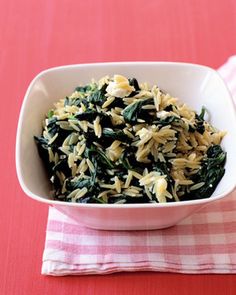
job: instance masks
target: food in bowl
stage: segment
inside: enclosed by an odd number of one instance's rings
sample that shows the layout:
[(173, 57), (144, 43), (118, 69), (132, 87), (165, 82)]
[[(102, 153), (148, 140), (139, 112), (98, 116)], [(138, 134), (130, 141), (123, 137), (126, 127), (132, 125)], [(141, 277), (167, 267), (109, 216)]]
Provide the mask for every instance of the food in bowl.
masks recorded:
[(39, 136), (35, 136), (39, 153), (46, 167), (53, 186), (53, 197), (57, 200), (81, 203), (125, 204), (130, 203), (156, 203), (175, 202), (205, 198), (209, 198), (212, 194), (225, 172), (226, 154), (220, 145), (225, 132), (217, 130), (204, 117), (208, 111), (203, 107), (201, 113), (197, 113), (174, 97), (162, 90), (156, 85), (150, 86), (146, 83), (141, 83), (135, 78), (128, 78), (119, 74), (112, 77), (106, 76), (97, 81), (93, 81), (86, 85), (78, 86), (72, 94), (57, 102), (54, 108), (49, 110), (43, 124), (43, 133)]

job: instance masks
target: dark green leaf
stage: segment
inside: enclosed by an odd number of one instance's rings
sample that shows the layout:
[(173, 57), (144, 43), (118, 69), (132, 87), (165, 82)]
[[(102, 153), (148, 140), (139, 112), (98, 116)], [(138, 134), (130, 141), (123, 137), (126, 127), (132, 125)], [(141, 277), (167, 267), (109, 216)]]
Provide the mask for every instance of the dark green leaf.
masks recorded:
[(97, 161), (99, 165), (96, 165), (102, 167), (101, 169), (105, 169), (104, 170), (108, 169), (112, 169), (114, 168), (114, 164), (108, 158), (104, 152), (99, 148), (97, 146), (91, 145), (91, 147), (85, 149), (84, 156), (90, 159), (92, 156)]
[(129, 80), (129, 84), (134, 87), (135, 91), (140, 91), (140, 89), (137, 79), (133, 78), (132, 78), (130, 79)]
[(42, 146), (43, 148), (47, 150), (48, 148), (48, 140), (43, 137), (44, 136), (40, 137), (34, 136), (35, 141), (37, 144), (38, 145)]
[(103, 199), (95, 197), (96, 196), (89, 194), (90, 195), (85, 194), (87, 195), (83, 197), (76, 200), (76, 202), (81, 203), (96, 203), (100, 204), (98, 203), (102, 204), (106, 203)]
[(79, 113), (75, 114), (75, 118), (76, 118), (82, 121), (84, 120), (89, 122), (92, 123), (96, 118), (98, 115), (100, 118), (100, 123), (102, 126), (103, 127), (111, 125), (111, 120), (109, 116), (110, 115), (104, 114), (106, 113), (101, 113), (97, 111), (92, 109), (89, 109), (82, 113)]
[(174, 122), (178, 122), (181, 120), (178, 117), (174, 116), (167, 116), (167, 117), (162, 119), (162, 118), (155, 119), (155, 121), (154, 122), (159, 125), (165, 127), (163, 126), (169, 125)]
[(197, 121), (196, 127), (196, 131), (200, 133), (201, 134), (202, 134), (206, 131), (205, 130), (204, 122), (200, 121), (198, 123)]
[(103, 151), (99, 149), (97, 149), (97, 154), (99, 155), (98, 159), (99, 163), (100, 161), (106, 169), (112, 169), (114, 168), (114, 164), (111, 162)]
[(48, 148), (48, 142), (44, 137), (40, 137), (34, 136), (34, 139), (37, 145), (38, 153), (43, 162), (48, 173), (49, 174), (51, 174), (51, 165), (49, 161)]
[(126, 157), (126, 153), (123, 153), (120, 159), (121, 163), (126, 170), (133, 170), (133, 169), (129, 161), (128, 157)]
[(124, 195), (117, 197), (110, 196), (108, 199), (108, 203), (114, 204), (122, 202), (121, 203), (133, 204), (131, 203), (149, 203), (150, 201), (149, 197), (145, 194), (141, 195), (143, 196), (136, 197), (132, 197), (130, 196)]
[(195, 117), (195, 121), (196, 121), (193, 127), (193, 129), (201, 134), (203, 134), (205, 131), (204, 121), (204, 117), (206, 110), (204, 107), (202, 107), (200, 115), (197, 115), (196, 113)]
[(76, 181), (70, 180), (72, 181), (68, 180), (66, 182), (66, 189), (71, 192), (72, 191), (79, 188), (79, 189), (83, 189), (81, 188), (85, 187), (89, 189), (93, 184), (92, 180), (90, 179), (91, 178), (87, 179), (82, 178)]
[(92, 89), (90, 84), (83, 86), (79, 86), (75, 88), (75, 91), (82, 92), (80, 93), (85, 93), (91, 90)]
[(56, 117), (52, 117), (48, 119), (47, 130), (48, 128), (48, 133), (52, 136), (53, 136), (58, 132), (60, 128), (59, 125), (56, 124), (57, 120), (57, 118)]
[(49, 110), (48, 113), (47, 117), (50, 118), (54, 115), (54, 111), (53, 110)]
[(199, 120), (204, 121), (204, 118), (206, 110), (205, 107), (202, 107), (200, 115), (198, 116)]
[(117, 129), (118, 130), (113, 130), (109, 128), (104, 128), (102, 134), (105, 138), (110, 138), (114, 140), (118, 140), (124, 142), (129, 142), (130, 140), (128, 136), (121, 130)]
[(108, 85), (106, 84), (104, 84), (101, 89), (99, 89), (94, 92), (88, 97), (88, 101), (95, 104), (100, 105), (102, 105), (103, 104), (106, 97), (105, 98), (106, 90), (106, 89)]
[(68, 167), (67, 158), (66, 158), (59, 160), (58, 163), (53, 166), (52, 169), (53, 174), (56, 174), (56, 171), (63, 171), (63, 173), (66, 177), (70, 177), (71, 175), (71, 169)]
[(140, 100), (138, 101), (133, 103), (127, 106), (123, 111), (123, 116), (126, 122), (131, 123), (129, 124), (134, 124), (136, 123), (140, 113), (142, 107), (145, 102), (144, 100)]
[(70, 105), (70, 101), (68, 97), (65, 97), (64, 102), (64, 107), (68, 105)]
[(164, 112), (165, 111), (169, 112), (174, 111), (174, 106), (171, 104), (167, 106), (164, 108)]

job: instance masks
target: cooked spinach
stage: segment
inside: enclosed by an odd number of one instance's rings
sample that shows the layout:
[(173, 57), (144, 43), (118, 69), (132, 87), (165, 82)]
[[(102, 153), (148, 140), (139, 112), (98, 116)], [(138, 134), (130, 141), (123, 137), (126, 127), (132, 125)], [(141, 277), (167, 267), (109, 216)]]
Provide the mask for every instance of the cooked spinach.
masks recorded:
[[(120, 162), (123, 167), (124, 168), (128, 170), (134, 170), (138, 172), (139, 172), (141, 166), (141, 172), (143, 169), (143, 165), (141, 162), (137, 162), (136, 158), (135, 157), (136, 147), (132, 146), (133, 145), (128, 145), (124, 151), (120, 159)], [(148, 165), (147, 166), (148, 168)]]
[(173, 116), (168, 116), (165, 118), (159, 118), (155, 119), (154, 123), (158, 124), (160, 126), (164, 127), (164, 126), (172, 124), (174, 122), (179, 122), (180, 120), (181, 119), (177, 117), (172, 115)]
[(154, 172), (155, 171), (156, 171), (160, 173), (160, 175), (165, 175), (167, 176), (169, 181), (173, 181), (171, 176), (170, 175), (170, 166), (171, 166), (169, 162), (162, 162), (158, 160), (159, 161), (153, 162), (152, 167)]
[(114, 167), (114, 165), (111, 160), (109, 160), (105, 153), (100, 149), (98, 148), (96, 149), (97, 157), (97, 161), (104, 166), (105, 166), (106, 169), (113, 169)]
[(52, 166), (51, 164), (48, 159), (49, 159), (48, 154), (48, 140), (41, 136), (40, 137), (34, 136), (34, 139), (36, 143), (39, 156), (40, 156), (45, 166), (46, 170), (49, 175), (49, 177), (50, 179)]
[(54, 115), (54, 111), (53, 110), (49, 110), (48, 113), (47, 117), (50, 118)]
[(101, 198), (94, 197), (96, 196), (90, 193), (87, 193), (89, 194), (85, 194), (87, 195), (83, 197), (76, 200), (77, 203), (95, 203), (102, 204), (107, 203)]
[(76, 181), (68, 179), (66, 182), (66, 189), (71, 192), (72, 191), (76, 189), (85, 187), (89, 189), (90, 188), (94, 185), (94, 180), (93, 182), (92, 178), (86, 179), (82, 178), (77, 180)]
[(123, 116), (126, 122), (135, 124), (137, 122), (138, 116), (140, 112), (142, 106), (144, 102), (145, 101), (141, 100), (136, 102), (135, 102), (127, 106), (123, 111)]
[(126, 157), (126, 153), (123, 153), (120, 159), (120, 161), (123, 166), (126, 170), (132, 170), (133, 168), (129, 161), (128, 157)]
[(57, 118), (55, 117), (50, 117), (48, 120), (47, 128), (50, 135), (53, 136), (59, 131), (60, 127), (56, 124), (57, 120)]
[(203, 134), (205, 132), (204, 119), (205, 114), (206, 110), (203, 106), (201, 112), (198, 116), (198, 114), (195, 114), (195, 121), (194, 125), (189, 125), (189, 132), (194, 132), (196, 131), (200, 133), (201, 134)]
[(103, 128), (102, 135), (106, 138), (104, 139), (109, 138), (111, 138), (113, 140), (118, 140), (124, 142), (128, 142), (130, 141), (129, 137), (121, 130), (117, 129), (106, 128)]
[(133, 78), (129, 79), (127, 80), (129, 80), (129, 84), (134, 87), (134, 91), (132, 91), (128, 97), (131, 97), (139, 93), (140, 89), (141, 90), (139, 85), (137, 79)]
[(111, 160), (109, 160), (104, 151), (100, 150), (102, 149), (94, 145), (91, 145), (90, 148), (86, 148), (84, 154), (84, 156), (88, 158), (93, 157), (98, 163), (97, 167), (98, 166), (102, 167), (100, 168), (103, 169), (112, 169), (115, 167)]
[(127, 204), (142, 203), (148, 203), (151, 201), (145, 193), (141, 196), (132, 197), (124, 194), (123, 195), (118, 197), (114, 196), (110, 196), (108, 200), (108, 203), (112, 204), (121, 203)]
[(70, 105), (70, 101), (69, 97), (65, 97), (64, 102), (64, 106)]
[(106, 84), (105, 84), (100, 88), (102, 89), (97, 89), (97, 90), (90, 94), (91, 95), (87, 97), (89, 98), (87, 98), (89, 102), (96, 104), (100, 106), (104, 103), (106, 96), (105, 98), (106, 90), (106, 89), (108, 85)]
[(70, 177), (71, 175), (71, 170), (68, 165), (67, 160), (67, 158), (66, 158), (59, 160), (52, 168), (51, 172), (53, 173), (51, 174), (56, 174), (57, 171), (62, 171), (63, 173), (66, 177)]
[(150, 110), (142, 109), (143, 106), (148, 104), (153, 103), (153, 99), (141, 99), (139, 100), (134, 102), (129, 105), (123, 110), (122, 114), (124, 118), (125, 122), (129, 123), (133, 125), (136, 124), (138, 119), (142, 119), (146, 121), (148, 123), (154, 119), (154, 115), (152, 115), (150, 114)]
[(170, 104), (164, 108), (164, 112), (165, 111), (169, 112), (174, 111), (174, 106), (171, 104)]
[(75, 88), (75, 91), (77, 91), (81, 93), (85, 93), (91, 90), (92, 88), (90, 84), (83, 86), (79, 86)]
[(34, 138), (38, 146), (44, 148), (42, 149), (48, 150), (48, 140), (42, 136), (34, 136)]
[(102, 113), (92, 109), (88, 109), (82, 113), (78, 113), (73, 116), (79, 120), (83, 121), (83, 120), (87, 121), (91, 123), (95, 120), (97, 116), (100, 117), (100, 124), (105, 127), (105, 126), (109, 126), (111, 125), (111, 121), (110, 116), (105, 113)]
[(202, 107), (201, 112), (198, 116), (198, 119), (202, 121), (204, 121), (204, 117), (206, 112), (206, 108), (204, 107)]
[(200, 133), (201, 134), (203, 134), (205, 131), (204, 121), (198, 121), (196, 125), (196, 131)]
[(134, 87), (135, 91), (140, 91), (141, 90), (138, 83), (137, 79), (133, 78), (129, 79), (129, 84)]
[(219, 145), (214, 145), (208, 148), (207, 157), (202, 161), (202, 165), (198, 173), (191, 178), (195, 184), (196, 183), (205, 182), (205, 185), (196, 190), (190, 191), (183, 199), (187, 200), (192, 199), (208, 198), (211, 196), (219, 182), (224, 175), (225, 171), (224, 167), (226, 159), (226, 154)]

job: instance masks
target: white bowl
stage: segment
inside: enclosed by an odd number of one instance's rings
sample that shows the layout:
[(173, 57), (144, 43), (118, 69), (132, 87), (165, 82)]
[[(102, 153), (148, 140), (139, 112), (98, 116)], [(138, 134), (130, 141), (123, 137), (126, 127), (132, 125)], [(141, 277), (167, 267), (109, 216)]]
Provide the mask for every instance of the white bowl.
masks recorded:
[[(27, 91), (23, 102), (18, 125), (16, 145), (16, 165), (18, 177), (22, 188), (27, 195), (38, 201), (51, 205), (86, 226), (99, 229), (118, 230), (136, 230), (165, 228), (176, 224), (180, 221), (205, 205), (211, 203), (224, 197), (236, 187), (236, 117), (233, 102), (225, 84), (216, 71), (207, 67), (193, 64), (162, 62), (123, 62), (116, 63), (85, 64), (64, 66), (46, 70), (37, 75), (31, 83)], [(146, 81), (152, 84), (158, 84), (160, 88), (177, 97), (198, 112), (203, 105), (210, 111), (211, 123), (221, 130), (226, 130), (227, 134), (222, 143), (223, 148), (227, 153), (226, 172), (213, 194), (210, 198), (197, 200), (172, 203), (154, 204), (91, 204), (67, 203), (50, 199), (50, 184), (44, 169), (42, 161), (39, 157), (37, 148), (32, 136), (41, 134), (42, 128), (42, 122), (47, 111), (52, 107), (54, 102), (72, 93), (76, 86), (90, 82), (92, 78), (98, 79), (106, 75), (112, 76), (115, 74), (120, 74), (130, 77), (135, 77), (140, 81)]]

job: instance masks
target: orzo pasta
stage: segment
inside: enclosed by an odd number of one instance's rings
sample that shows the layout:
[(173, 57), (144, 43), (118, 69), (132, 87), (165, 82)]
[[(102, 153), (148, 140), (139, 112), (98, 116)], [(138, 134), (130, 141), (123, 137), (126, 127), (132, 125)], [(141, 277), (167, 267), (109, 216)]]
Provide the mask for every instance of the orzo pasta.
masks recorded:
[(164, 92), (156, 85), (149, 87), (147, 83), (139, 84), (135, 78), (129, 79), (120, 75), (115, 75), (111, 78), (106, 76), (98, 82), (94, 81), (87, 85), (77, 87), (71, 95), (57, 102), (54, 107), (48, 113), (44, 121), (42, 135), (35, 138), (39, 152), (47, 168), (53, 187), (53, 195), (55, 199), (71, 202), (94, 203), (151, 203), (170, 202), (210, 197), (224, 174), (224, 167), (226, 156), (220, 145), (225, 132), (219, 131), (204, 119), (206, 109), (204, 107), (199, 115), (176, 98)]

